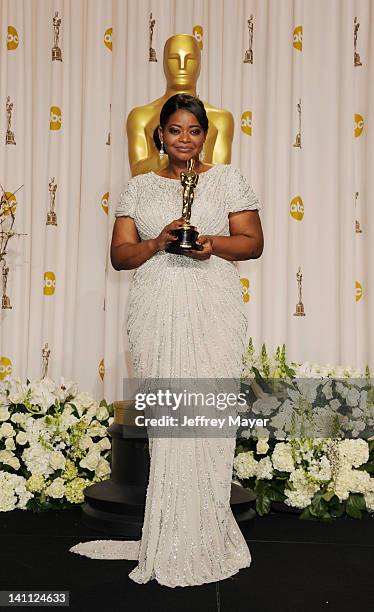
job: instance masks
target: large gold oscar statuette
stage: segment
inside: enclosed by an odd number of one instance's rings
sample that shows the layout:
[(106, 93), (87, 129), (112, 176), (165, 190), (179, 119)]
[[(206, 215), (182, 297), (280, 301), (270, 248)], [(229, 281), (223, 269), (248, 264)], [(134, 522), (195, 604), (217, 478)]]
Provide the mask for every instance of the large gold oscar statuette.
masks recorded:
[(10, 299), (6, 294), (7, 278), (9, 271), (9, 267), (6, 266), (6, 263), (4, 259), (2, 262), (3, 269), (2, 270), (2, 289), (3, 293), (2, 298), (2, 309), (12, 309), (11, 302), (10, 304)]
[(10, 97), (8, 96), (6, 101), (7, 121), (6, 142), (7, 145), (10, 144), (16, 145), (15, 137), (14, 133), (11, 129), (11, 121), (12, 115), (13, 103), (10, 102)]
[(253, 64), (253, 48), (252, 50), (253, 42), (253, 14), (251, 14), (250, 19), (247, 20), (247, 22), (249, 33), (249, 47), (245, 52), (243, 63), (248, 63)]
[(354, 65), (355, 67), (360, 66), (362, 66), (362, 64), (359, 53), (356, 51), (357, 45), (357, 35), (360, 24), (355, 16), (354, 21)]
[(149, 38), (149, 62), (157, 62), (156, 52), (154, 48), (152, 46), (153, 33), (155, 24), (155, 19), (152, 19), (152, 13), (150, 13), (149, 24), (149, 29), (150, 33)]
[(52, 50), (52, 61), (62, 61), (62, 55), (60, 47), (58, 46), (59, 38), (59, 31), (61, 23), (61, 18), (58, 18), (58, 11), (56, 11), (54, 16), (53, 18), (54, 38), (54, 42)]
[(196, 250), (203, 250), (203, 246), (196, 243), (199, 234), (195, 226), (190, 225), (191, 209), (199, 176), (193, 169), (194, 167), (194, 159), (187, 160), (187, 172), (182, 171), (180, 175), (183, 188), (183, 201), (182, 216), (184, 220), (184, 223), (182, 227), (171, 232), (177, 236), (177, 240), (169, 244), (165, 250), (168, 252), (176, 254), (183, 254), (193, 249)]
[(50, 202), (50, 209), (47, 213), (47, 218), (46, 225), (50, 225), (57, 226), (57, 216), (55, 210), (55, 201), (57, 186), (57, 184), (55, 184), (55, 177), (54, 177), (50, 180), (49, 184)]
[(299, 300), (296, 306), (296, 310), (294, 314), (294, 316), (305, 316), (304, 306), (302, 302), (302, 277), (301, 268), (299, 267), (296, 275), (298, 284), (298, 294)]
[(301, 143), (301, 99), (299, 99), (299, 104), (298, 102), (297, 107), (299, 118), (299, 130), (297, 134), (296, 135), (296, 139), (294, 145), (293, 143), (293, 147), (295, 147), (302, 148)]

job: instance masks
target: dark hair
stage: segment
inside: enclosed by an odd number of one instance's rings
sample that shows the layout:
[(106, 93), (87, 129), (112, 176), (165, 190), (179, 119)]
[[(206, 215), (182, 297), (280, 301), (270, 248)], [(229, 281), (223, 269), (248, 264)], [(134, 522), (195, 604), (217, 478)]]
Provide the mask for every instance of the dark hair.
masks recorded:
[[(186, 110), (190, 112), (195, 116), (202, 128), (205, 134), (207, 133), (209, 124), (204, 105), (200, 99), (188, 94), (177, 94), (172, 96), (166, 101), (161, 110), (160, 117), (160, 126), (164, 128), (170, 116), (178, 110)], [(155, 128), (153, 135), (153, 139), (158, 150), (160, 150), (161, 146), (158, 131), (158, 127)]]

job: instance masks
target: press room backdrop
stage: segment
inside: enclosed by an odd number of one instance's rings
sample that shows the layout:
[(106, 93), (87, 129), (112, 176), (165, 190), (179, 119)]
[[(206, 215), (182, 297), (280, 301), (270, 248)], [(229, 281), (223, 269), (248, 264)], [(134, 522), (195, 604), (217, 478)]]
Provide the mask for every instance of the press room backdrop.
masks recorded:
[[(248, 177), (262, 204), (261, 216), (265, 235), (265, 250), (260, 260), (239, 263), (249, 321), (249, 332), (258, 348), (265, 341), (270, 349), (285, 341), (289, 358), (374, 367), (373, 282), (374, 173), (371, 160), (374, 116), (374, 39), (373, 35), (374, 5), (370, 0), (235, 0), (1, 0), (0, 182), (15, 213), (14, 230), (24, 235), (10, 239), (4, 270), (0, 270), (12, 308), (0, 310), (1, 379), (10, 374), (33, 378), (41, 376), (41, 349), (47, 341), (51, 350), (48, 375), (58, 380), (60, 376), (78, 381), (82, 389), (109, 400), (122, 398), (121, 378), (131, 373), (125, 330), (126, 306), (131, 272), (114, 272), (108, 256), (116, 202), (130, 175), (124, 126), (129, 110), (162, 95), (165, 88), (162, 59), (165, 40), (175, 33), (195, 33), (202, 50), (202, 66), (197, 95), (213, 104), (230, 110), (236, 120), (232, 162)], [(61, 61), (51, 59), (54, 40), (53, 17), (58, 10)], [(149, 13), (155, 20), (152, 45), (159, 61), (149, 62)], [(45, 225), (54, 187), (57, 226)], [(253, 63), (243, 63), (250, 44), (248, 22), (253, 15)], [(304, 316), (294, 316), (299, 297), (297, 275), (300, 266)], [(356, 67), (354, 63), (355, 16), (356, 20)]]

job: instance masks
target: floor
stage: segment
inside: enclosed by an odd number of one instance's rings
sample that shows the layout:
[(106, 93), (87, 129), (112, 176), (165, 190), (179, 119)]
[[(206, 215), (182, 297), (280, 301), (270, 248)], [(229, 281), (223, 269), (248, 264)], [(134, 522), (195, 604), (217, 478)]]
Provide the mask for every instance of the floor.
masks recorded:
[(367, 517), (361, 521), (352, 519), (341, 519), (332, 523), (302, 521), (294, 514), (279, 513), (253, 519), (241, 527), (252, 553), (252, 566), (223, 581), (197, 587), (173, 588), (163, 587), (154, 580), (144, 585), (135, 584), (128, 576), (137, 561), (96, 561), (69, 552), (69, 547), (86, 539), (102, 539), (107, 536), (82, 524), (80, 507), (71, 510), (38, 514), (16, 511), (0, 514), (0, 590), (69, 590), (70, 604), (69, 609), (84, 612), (94, 610), (147, 612), (153, 610), (167, 611), (210, 612), (316, 612), (320, 610), (334, 612), (349, 610), (355, 612), (373, 609), (374, 594), (373, 577), (374, 543), (374, 518)]

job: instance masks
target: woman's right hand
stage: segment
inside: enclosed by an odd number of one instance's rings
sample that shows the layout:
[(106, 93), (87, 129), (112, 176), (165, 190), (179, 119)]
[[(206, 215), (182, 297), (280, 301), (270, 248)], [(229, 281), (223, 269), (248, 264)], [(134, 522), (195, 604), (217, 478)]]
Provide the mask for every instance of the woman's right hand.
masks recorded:
[(185, 222), (182, 216), (180, 219), (174, 220), (163, 228), (159, 235), (155, 240), (155, 244), (158, 251), (165, 250), (166, 246), (171, 242), (178, 239), (172, 232), (172, 230), (177, 229), (183, 226)]

